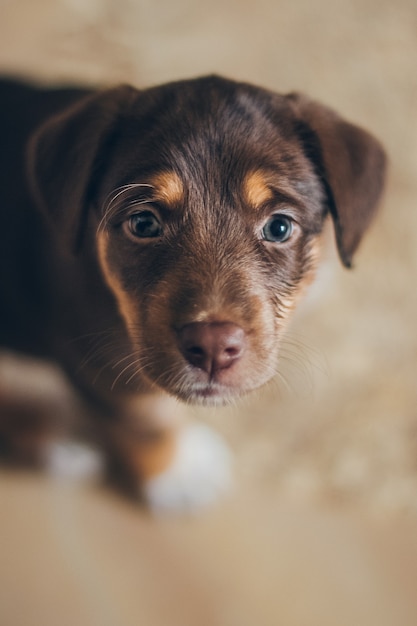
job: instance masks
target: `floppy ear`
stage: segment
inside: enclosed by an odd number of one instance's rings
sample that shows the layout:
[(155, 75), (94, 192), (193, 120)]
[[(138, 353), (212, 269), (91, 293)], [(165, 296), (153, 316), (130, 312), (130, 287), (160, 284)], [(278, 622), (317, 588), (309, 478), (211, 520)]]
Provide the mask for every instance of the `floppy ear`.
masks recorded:
[(347, 267), (351, 267), (353, 256), (376, 211), (383, 189), (386, 167), (386, 157), (382, 146), (372, 135), (360, 128), (345, 121), (331, 110), (298, 94), (291, 94), (289, 98), (298, 118), (299, 132), (307, 154), (314, 163), (316, 170), (324, 182), (329, 204), (329, 209), (333, 219), (338, 250), (343, 264)]
[(31, 137), (28, 147), (28, 171), (31, 190), (36, 202), (39, 207), (59, 229), (74, 250), (79, 247), (90, 201), (94, 193), (98, 175), (108, 148), (116, 131), (117, 120), (123, 108), (127, 106), (136, 92), (132, 87), (122, 86), (85, 97), (59, 114), (46, 121)]

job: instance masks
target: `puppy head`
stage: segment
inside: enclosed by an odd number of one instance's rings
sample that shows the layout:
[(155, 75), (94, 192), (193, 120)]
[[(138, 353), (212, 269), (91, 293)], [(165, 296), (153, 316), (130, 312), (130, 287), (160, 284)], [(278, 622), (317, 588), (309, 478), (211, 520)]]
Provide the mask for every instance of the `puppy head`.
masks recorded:
[(218, 402), (262, 385), (275, 373), (280, 343), (290, 313), (314, 273), (322, 228), (328, 212), (333, 218), (338, 249), (343, 263), (348, 266), (374, 213), (382, 188), (385, 159), (379, 143), (364, 131), (344, 121), (327, 109), (298, 95), (281, 96), (244, 84), (213, 77), (166, 85), (143, 92), (121, 88), (93, 96), (47, 124), (33, 137), (29, 154), (32, 185), (38, 203), (75, 245), (94, 246), (104, 279), (113, 294), (131, 338), (139, 362), (137, 374), (180, 398), (191, 401)]

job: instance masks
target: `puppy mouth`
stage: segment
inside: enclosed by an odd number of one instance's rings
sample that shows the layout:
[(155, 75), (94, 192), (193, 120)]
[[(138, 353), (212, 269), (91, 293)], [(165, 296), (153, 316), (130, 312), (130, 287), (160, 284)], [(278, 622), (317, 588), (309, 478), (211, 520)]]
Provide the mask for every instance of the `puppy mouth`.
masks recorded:
[(194, 377), (190, 378), (186, 377), (182, 384), (170, 389), (166, 388), (167, 391), (186, 403), (203, 405), (208, 406), (224, 406), (230, 404), (267, 383), (271, 379), (270, 370), (269, 373), (256, 377), (255, 379), (246, 377), (233, 380), (221, 380), (212, 377), (204, 380), (198, 375), (199, 380), (195, 378), (196, 372), (194, 372)]
[(205, 384), (201, 383), (196, 383), (192, 384), (182, 397), (187, 402), (193, 404), (198, 404), (208, 406), (222, 406), (228, 404), (238, 397), (244, 394), (246, 390), (233, 388), (223, 384), (215, 382), (209, 382)]

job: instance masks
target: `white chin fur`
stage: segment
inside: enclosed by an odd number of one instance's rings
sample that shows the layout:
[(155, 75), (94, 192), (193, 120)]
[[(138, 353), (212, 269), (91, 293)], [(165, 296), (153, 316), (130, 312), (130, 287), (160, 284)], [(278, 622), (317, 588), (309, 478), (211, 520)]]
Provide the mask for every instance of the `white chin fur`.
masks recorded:
[(207, 426), (202, 424), (191, 424), (178, 434), (176, 454), (170, 466), (162, 473), (148, 480), (143, 487), (143, 493), (150, 509), (157, 514), (169, 514), (187, 512), (194, 512), (213, 503), (232, 487), (232, 454), (220, 436)]

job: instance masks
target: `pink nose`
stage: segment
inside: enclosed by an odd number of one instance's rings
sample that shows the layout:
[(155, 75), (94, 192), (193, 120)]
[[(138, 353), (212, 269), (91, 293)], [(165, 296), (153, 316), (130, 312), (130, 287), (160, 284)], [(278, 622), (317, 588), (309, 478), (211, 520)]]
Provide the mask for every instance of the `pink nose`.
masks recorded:
[(209, 323), (201, 322), (186, 324), (179, 332), (180, 347), (183, 354), (189, 363), (211, 374), (217, 371), (229, 368), (234, 363), (241, 358), (245, 350), (246, 344), (246, 339), (244, 330), (240, 327), (230, 322), (213, 322)]

